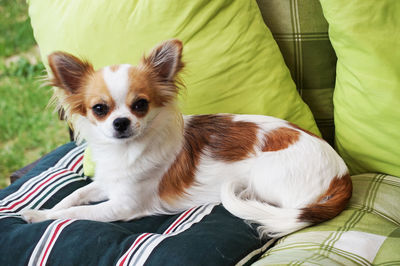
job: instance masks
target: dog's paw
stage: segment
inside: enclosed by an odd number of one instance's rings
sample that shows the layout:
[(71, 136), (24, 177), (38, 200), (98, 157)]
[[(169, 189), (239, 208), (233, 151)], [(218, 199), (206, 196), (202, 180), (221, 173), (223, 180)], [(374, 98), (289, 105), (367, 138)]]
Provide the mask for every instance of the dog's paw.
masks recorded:
[(29, 223), (34, 223), (44, 221), (49, 219), (47, 216), (47, 211), (45, 210), (34, 210), (30, 209), (28, 210), (24, 210), (21, 214), (23, 219), (27, 221)]

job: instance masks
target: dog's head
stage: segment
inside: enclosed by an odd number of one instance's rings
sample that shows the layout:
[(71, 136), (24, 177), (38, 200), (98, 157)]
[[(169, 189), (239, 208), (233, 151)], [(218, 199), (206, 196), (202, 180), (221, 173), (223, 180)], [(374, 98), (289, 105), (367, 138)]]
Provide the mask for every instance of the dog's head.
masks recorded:
[(52, 85), (61, 88), (63, 92), (62, 104), (66, 104), (70, 115), (78, 115), (89, 121), (93, 133), (102, 138), (113, 140), (124, 140), (136, 138), (143, 134), (151, 120), (163, 109), (174, 103), (178, 93), (177, 73), (184, 67), (181, 60), (182, 44), (179, 40), (169, 40), (154, 48), (149, 55), (144, 57), (138, 66), (134, 66), (126, 64), (105, 67), (96, 71), (89, 62), (83, 61), (70, 54), (62, 52), (56, 52), (49, 55), (49, 64), (53, 74)]

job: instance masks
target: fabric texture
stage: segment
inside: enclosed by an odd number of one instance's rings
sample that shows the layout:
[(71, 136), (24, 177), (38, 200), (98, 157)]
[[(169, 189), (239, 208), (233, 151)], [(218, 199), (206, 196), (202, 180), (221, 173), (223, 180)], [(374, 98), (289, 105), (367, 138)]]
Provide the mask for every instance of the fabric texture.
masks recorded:
[(90, 180), (83, 175), (82, 159), (85, 145), (76, 147), (74, 143), (69, 143), (57, 149), (45, 157), (26, 175), (10, 186), (0, 192), (0, 265), (148, 265), (232, 265), (236, 263), (249, 264), (258, 258), (274, 241), (269, 239), (260, 240), (255, 228), (238, 218), (233, 216), (220, 205), (208, 205), (195, 207), (177, 215), (152, 216), (127, 222), (104, 223), (86, 220), (63, 219), (46, 221), (29, 225), (17, 214), (24, 209), (50, 208), (75, 190), (90, 183)]
[(141, 57), (157, 44), (171, 38), (180, 38), (184, 44), (183, 59), (187, 64), (182, 76), (186, 87), (181, 96), (182, 111), (187, 114), (221, 113), (263, 114), (283, 118), (315, 133), (319, 132), (308, 106), (303, 102), (297, 91), (277, 45), (268, 29), (265, 25), (255, 0), (247, 1), (222, 0), (218, 1), (198, 0), (191, 1), (183, 0), (164, 1), (160, 0), (126, 0), (122, 1), (92, 0), (71, 1), (61, 0), (29, 0), (29, 11), (36, 41), (39, 45), (44, 62), (47, 63), (47, 55), (57, 50), (62, 50), (87, 59), (97, 68), (107, 65), (123, 63), (137, 64)]
[(286, 63), (290, 70), (293, 79), (302, 98), (309, 106), (313, 114), (324, 139), (327, 140), (333, 147), (334, 141), (333, 100), (333, 94), (335, 83), (335, 75), (337, 58), (330, 42), (328, 35), (328, 24), (323, 15), (321, 5), (319, 0), (256, 0), (259, 6), (265, 22), (268, 27), (271, 31), (282, 53)]
[(334, 99), (334, 108), (337, 149), (348, 165), (352, 173), (375, 172), (380, 172), (400, 177), (400, 52), (400, 1), (396, 0), (356, 0), (352, 1), (340, 0), (333, 1), (321, 0), (324, 14), (329, 24), (329, 36), (338, 57), (336, 84)]
[(319, 225), (304, 229), (281, 239), (270, 249), (264, 254), (262, 259), (256, 262), (253, 266), (273, 265), (400, 265), (400, 255), (399, 251), (400, 243), (400, 178), (379, 174), (363, 174), (352, 177), (354, 190), (349, 206), (345, 211), (335, 218)]

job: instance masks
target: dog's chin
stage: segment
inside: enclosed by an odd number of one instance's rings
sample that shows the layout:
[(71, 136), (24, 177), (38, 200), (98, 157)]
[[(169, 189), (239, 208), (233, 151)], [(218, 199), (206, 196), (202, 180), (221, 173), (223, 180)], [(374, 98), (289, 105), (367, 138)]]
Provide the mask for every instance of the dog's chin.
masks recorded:
[(114, 133), (113, 137), (112, 138), (117, 142), (125, 142), (135, 139), (137, 137), (135, 133), (129, 132), (131, 133)]
[(123, 133), (121, 134), (117, 133), (119, 134), (114, 134), (114, 138), (121, 140), (126, 139), (128, 139), (134, 137), (134, 134), (132, 133)]
[(101, 144), (101, 143), (106, 144), (126, 144), (127, 142), (131, 142), (136, 140), (138, 139), (143, 135), (141, 130), (129, 130), (125, 132), (110, 131), (100, 130), (95, 130), (92, 135), (91, 134), (89, 138), (85, 138), (86, 140)]
[(105, 134), (98, 138), (97, 138), (96, 142), (98, 143), (111, 144), (124, 144), (128, 142), (132, 141), (137, 137), (136, 135), (132, 133), (128, 134), (119, 134), (115, 133), (110, 135)]

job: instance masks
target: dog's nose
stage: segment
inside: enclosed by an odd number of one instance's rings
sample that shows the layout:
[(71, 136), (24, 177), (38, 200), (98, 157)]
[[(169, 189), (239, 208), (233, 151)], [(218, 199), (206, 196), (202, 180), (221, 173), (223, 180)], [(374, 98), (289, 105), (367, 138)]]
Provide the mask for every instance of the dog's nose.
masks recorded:
[(130, 124), (130, 120), (127, 118), (118, 118), (113, 121), (113, 126), (115, 130), (119, 132), (123, 132), (128, 128)]

